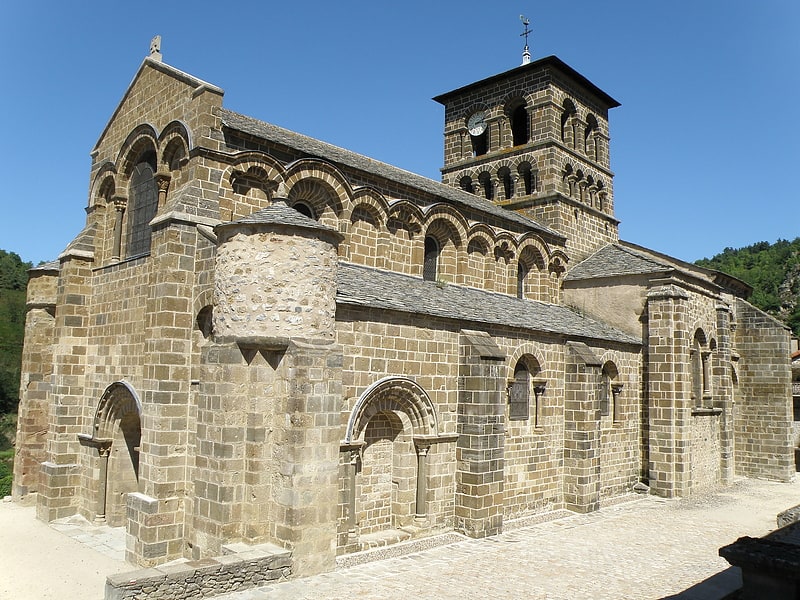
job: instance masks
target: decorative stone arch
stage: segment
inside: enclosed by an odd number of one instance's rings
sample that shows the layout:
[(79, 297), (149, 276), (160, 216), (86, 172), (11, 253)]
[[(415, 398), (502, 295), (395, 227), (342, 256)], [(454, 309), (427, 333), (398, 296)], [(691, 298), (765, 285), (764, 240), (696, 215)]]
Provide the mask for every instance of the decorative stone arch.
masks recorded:
[(352, 203), (353, 191), (344, 174), (332, 164), (318, 159), (302, 159), (288, 165), (285, 182), (288, 192), (289, 206), (302, 203), (312, 210), (314, 218), (327, 225), (338, 229), (339, 220), (352, 209)]
[(518, 245), (516, 267), (516, 296), (520, 298), (544, 301), (550, 301), (549, 279), (547, 274), (548, 254), (546, 246), (537, 238), (526, 238)]
[(117, 172), (116, 165), (110, 161), (107, 161), (102, 164), (94, 178), (91, 187), (90, 195), (92, 206), (99, 207), (111, 203), (116, 192), (117, 182)]
[(527, 421), (534, 427), (542, 426), (542, 398), (545, 392), (546, 382), (542, 377), (543, 368), (538, 356), (538, 351), (527, 343), (515, 349), (507, 365), (508, 395), (507, 417), (509, 421)]
[[(501, 201), (506, 200), (511, 200), (516, 195), (517, 179), (515, 165), (516, 161), (511, 159), (502, 159), (495, 164), (494, 173), (492, 179), (496, 199)], [(486, 193), (485, 188), (482, 187), (484, 194)]]
[(230, 222), (247, 216), (266, 207), (271, 203), (272, 197), (278, 186), (284, 179), (283, 167), (277, 160), (261, 152), (246, 151), (238, 153), (222, 173), (219, 189), (219, 201), (220, 219), (224, 222)]
[(565, 163), (561, 171), (563, 190), (566, 195), (570, 197), (575, 197), (577, 189), (577, 176), (571, 163)]
[(474, 181), (472, 175), (468, 173), (461, 175), (458, 181), (458, 185), (463, 191), (474, 194), (475, 190)]
[(376, 218), (381, 229), (385, 230), (389, 211), (389, 203), (380, 191), (368, 186), (364, 186), (354, 190), (350, 209), (343, 212), (343, 217), (352, 223), (353, 219), (352, 214), (358, 210), (365, 210)]
[(507, 99), (504, 103), (503, 112), (508, 119), (509, 127), (510, 145), (514, 147), (526, 144), (530, 141), (530, 129), (529, 102), (527, 98), (518, 94)]
[[(689, 353), (690, 366), (691, 396), (693, 404), (696, 408), (706, 407), (710, 409), (712, 401), (712, 350), (710, 344), (711, 340), (702, 325), (696, 324), (693, 331)], [(712, 328), (707, 328), (709, 332)]]
[(587, 183), (585, 177), (584, 171), (582, 169), (578, 169), (575, 173), (576, 189), (577, 199), (584, 203), (586, 202), (587, 193)]
[(566, 253), (560, 250), (555, 250), (551, 253), (547, 268), (549, 283), (550, 302), (557, 304), (560, 303), (560, 295), (562, 287), (562, 282), (565, 275), (569, 262), (569, 258)]
[(131, 384), (123, 379), (108, 386), (98, 402), (93, 421), (93, 434), (95, 438), (111, 438), (113, 433), (113, 423), (133, 414), (140, 421), (142, 409), (141, 402), (137, 393)]
[(95, 247), (101, 249), (102, 255), (97, 257), (104, 264), (112, 255), (119, 256), (118, 241), (121, 237), (122, 221), (126, 204), (123, 197), (117, 197), (117, 175), (115, 165), (109, 161), (103, 164), (98, 171), (91, 185), (90, 192), (90, 204), (93, 208), (99, 231), (99, 239)]
[(382, 268), (386, 266), (387, 244), (388, 233), (386, 228), (387, 218), (387, 208), (380, 195), (372, 189), (361, 189), (356, 192), (353, 206), (347, 215), (345, 239), (344, 243), (340, 245), (340, 254), (344, 253), (348, 260), (355, 263), (373, 267)]
[(491, 201), (495, 199), (495, 179), (489, 170), (484, 170), (479, 172), (476, 179), (479, 189), (476, 193)]
[(423, 238), (423, 260), (414, 262), (423, 266), (423, 279), (437, 281), (444, 279), (452, 283), (461, 283), (459, 277), (459, 266), (463, 241), (466, 235), (466, 228), (465, 223), (456, 218), (447, 208), (441, 207), (432, 214), (426, 215), (425, 234)]
[(460, 246), (462, 242), (467, 236), (467, 232), (469, 225), (467, 221), (461, 213), (449, 204), (439, 203), (427, 208), (424, 213), (424, 226), (428, 230), (437, 221), (443, 220), (448, 222), (457, 239), (457, 244)]
[(409, 240), (422, 231), (422, 224), (424, 220), (424, 216), (421, 210), (417, 206), (410, 202), (405, 200), (398, 200), (390, 204), (387, 219), (387, 229), (394, 234), (401, 230), (406, 231)]
[(517, 182), (515, 188), (517, 196), (526, 195), (532, 195), (538, 191), (539, 183), (539, 178), (538, 167), (535, 161), (529, 160), (521, 160), (515, 163), (514, 177)]
[(583, 149), (586, 156), (598, 163), (601, 161), (600, 146), (599, 137), (600, 139), (600, 128), (596, 116), (590, 113), (587, 117), (583, 135)]
[(166, 148), (170, 142), (176, 137), (181, 139), (187, 153), (194, 148), (193, 136), (190, 128), (183, 120), (179, 119), (172, 120), (163, 128), (161, 133), (158, 137), (158, 142), (160, 147)]
[(495, 244), (494, 232), (484, 224), (478, 224), (470, 229), (467, 237), (465, 270), (462, 275), (465, 284), (484, 289), (493, 290), (494, 276), (494, 260), (492, 251)]
[[(157, 156), (159, 146), (157, 133), (154, 127), (148, 123), (144, 123), (139, 125), (130, 132), (121, 146), (117, 158), (115, 162), (118, 166), (118, 173), (121, 179), (118, 182), (120, 187), (126, 187), (130, 176), (140, 157), (147, 152), (152, 152), (154, 156)], [(157, 170), (157, 164), (154, 158), (154, 170)]]
[[(511, 265), (516, 257), (516, 250), (519, 243), (511, 233), (505, 231), (501, 231), (495, 237), (495, 242), (493, 252), (496, 263), (502, 263), (505, 267), (497, 265), (498, 273), (503, 273), (507, 282), (507, 275), (506, 271), (508, 266)], [(505, 282), (504, 281), (503, 286), (497, 289), (497, 291), (507, 292)]]
[(138, 395), (132, 385), (123, 379), (108, 386), (98, 402), (93, 420), (92, 436), (81, 436), (81, 443), (97, 449), (99, 460), (98, 500), (96, 513), (98, 520), (105, 520), (112, 526), (122, 526), (126, 519), (126, 495), (138, 491), (139, 481), (139, 455), (141, 436), (141, 424), (142, 406)]
[(617, 365), (616, 357), (607, 352), (602, 356), (601, 379), (599, 385), (599, 412), (601, 417), (611, 417), (612, 423), (619, 423), (622, 419), (623, 413), (621, 403), (621, 396), (623, 389), (623, 383), (620, 378), (619, 369)]
[(194, 329), (200, 332), (204, 339), (207, 339), (213, 335), (213, 290), (212, 288), (207, 288), (199, 293), (196, 297), (193, 304), (193, 313), (195, 316), (195, 324)]
[(562, 107), (560, 120), (561, 128), (561, 140), (567, 147), (576, 148), (576, 140), (578, 113), (575, 103), (569, 98), (565, 98), (562, 102), (561, 109)]
[(116, 218), (114, 239), (113, 258), (126, 257), (131, 258), (149, 254), (152, 231), (149, 223), (157, 214), (160, 198), (158, 174), (158, 144), (156, 132), (152, 125), (144, 123), (138, 126), (130, 133), (122, 145), (116, 162), (118, 166), (117, 191), (120, 209)]
[(178, 171), (189, 158), (189, 154), (193, 146), (191, 131), (183, 121), (179, 120), (173, 120), (165, 126), (158, 138), (158, 147), (163, 149), (160, 154), (159, 169), (168, 172), (173, 172)]
[(531, 343), (522, 343), (514, 349), (509, 355), (508, 362), (506, 366), (507, 372), (507, 380), (513, 379), (513, 375), (516, 364), (522, 360), (530, 368), (534, 370), (537, 376), (541, 376), (546, 370), (544, 361), (540, 360), (542, 353), (540, 348)]
[[(425, 524), (427, 512), (427, 457), (430, 446), (444, 439), (439, 436), (439, 427), (436, 409), (424, 389), (412, 380), (404, 377), (388, 376), (372, 384), (360, 395), (351, 412), (341, 446), (347, 464), (346, 501), (346, 523), (349, 534), (355, 539), (360, 535), (390, 528), (402, 527), (415, 523), (421, 526)], [(392, 482), (391, 490), (386, 487), (386, 477)], [(370, 513), (382, 515), (376, 519), (369, 517)], [(374, 445), (379, 449), (376, 453), (372, 451)]]
[(609, 211), (608, 200), (608, 193), (604, 181), (599, 177), (596, 184), (597, 188), (596, 199), (596, 207), (599, 211), (604, 212)]
[(353, 444), (363, 436), (365, 426), (374, 415), (382, 411), (397, 411), (406, 413), (415, 438), (433, 438), (439, 435), (438, 415), (431, 399), (422, 387), (410, 378), (391, 376), (387, 376), (367, 387), (359, 397), (350, 413), (343, 442), (344, 446)]

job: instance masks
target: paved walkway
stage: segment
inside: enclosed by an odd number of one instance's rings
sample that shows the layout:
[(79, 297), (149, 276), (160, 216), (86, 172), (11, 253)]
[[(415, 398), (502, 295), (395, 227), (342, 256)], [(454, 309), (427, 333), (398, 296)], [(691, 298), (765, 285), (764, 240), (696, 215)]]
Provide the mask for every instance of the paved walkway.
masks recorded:
[[(740, 586), (740, 573), (717, 555), (718, 548), (744, 535), (760, 536), (775, 528), (775, 514), (800, 503), (800, 481), (788, 484), (743, 479), (720, 493), (686, 501), (649, 497), (609, 507), (588, 515), (576, 515), (515, 530), (486, 540), (468, 540), (396, 558), (359, 565), (326, 574), (217, 597), (221, 600), (409, 600), (416, 598), (467, 600), (474, 598), (553, 600), (612, 600), (629, 599), (716, 600), (724, 598)], [(101, 599), (105, 575), (132, 569), (121, 560), (122, 529), (97, 528), (79, 519), (64, 520), (49, 527), (36, 520), (33, 509), (0, 502), (0, 564), (6, 577), (0, 578), (0, 599), (16, 600), (60, 598)]]

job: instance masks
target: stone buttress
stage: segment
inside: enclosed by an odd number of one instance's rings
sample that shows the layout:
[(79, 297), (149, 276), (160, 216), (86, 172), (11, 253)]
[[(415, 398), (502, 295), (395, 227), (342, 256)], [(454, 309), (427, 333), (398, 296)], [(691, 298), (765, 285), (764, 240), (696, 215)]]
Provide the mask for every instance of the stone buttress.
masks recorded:
[(334, 342), (337, 249), (341, 234), (304, 216), (278, 199), (270, 206), (236, 222), (221, 224), (215, 230), (218, 236), (213, 313), (213, 337), (203, 349), (197, 412), (197, 447), (194, 492), (193, 554), (199, 558), (219, 554), (222, 545), (238, 539), (247, 543), (272, 542), (292, 552), (296, 571), (308, 574), (332, 570), (335, 557), (342, 370), (342, 351)]

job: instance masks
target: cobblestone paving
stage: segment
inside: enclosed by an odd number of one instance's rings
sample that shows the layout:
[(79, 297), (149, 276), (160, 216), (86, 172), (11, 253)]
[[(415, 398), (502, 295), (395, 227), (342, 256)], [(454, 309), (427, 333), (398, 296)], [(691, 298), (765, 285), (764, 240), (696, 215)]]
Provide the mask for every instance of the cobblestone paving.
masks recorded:
[(114, 528), (103, 525), (96, 525), (91, 523), (84, 518), (78, 515), (56, 520), (49, 524), (52, 528), (77, 541), (113, 559), (123, 561), (125, 560), (125, 527)]
[(552, 600), (649, 599), (714, 600), (724, 598), (740, 586), (740, 573), (717, 554), (718, 549), (743, 535), (761, 535), (775, 528), (775, 514), (800, 502), (800, 483), (786, 484), (744, 480), (719, 494), (684, 501), (659, 499), (652, 497), (609, 507), (588, 515), (577, 515), (529, 527), (484, 540), (470, 540), (392, 559), (360, 565), (329, 573), (218, 597), (225, 600), (343, 600), (356, 599), (409, 600), (415, 598), (467, 600), (477, 598)]
[[(721, 600), (740, 586), (740, 573), (717, 555), (718, 549), (744, 535), (760, 536), (776, 528), (776, 514), (800, 503), (800, 480), (787, 484), (744, 479), (717, 494), (686, 500), (666, 500), (648, 497), (607, 507), (593, 514), (569, 516), (513, 530), (493, 538), (462, 541), (382, 561), (370, 562), (320, 575), (221, 596), (218, 600), (405, 600), (424, 598), (435, 600), (469, 600), (473, 598), (549, 600), (629, 600)], [(98, 526), (76, 516), (52, 523), (50, 528), (80, 542), (85, 551), (74, 551), (72, 561), (97, 561), (95, 550), (117, 561), (117, 572), (136, 568), (123, 563), (124, 529)], [(41, 562), (25, 563), (18, 551), (0, 552), (1, 564), (20, 579), (42, 577)], [(65, 584), (77, 574), (48, 563), (49, 594), (35, 598), (73, 597)], [(82, 586), (101, 589), (106, 575), (98, 571), (96, 582), (82, 581)], [(36, 524), (33, 510), (18, 510), (13, 513)], [(32, 564), (38, 565), (36, 572), (24, 572)], [(17, 592), (15, 599), (34, 598)]]

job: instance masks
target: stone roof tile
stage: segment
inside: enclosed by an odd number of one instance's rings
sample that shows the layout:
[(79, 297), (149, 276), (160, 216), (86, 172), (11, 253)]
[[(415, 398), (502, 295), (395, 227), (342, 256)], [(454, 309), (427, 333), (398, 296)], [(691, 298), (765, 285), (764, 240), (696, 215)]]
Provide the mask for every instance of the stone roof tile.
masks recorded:
[(602, 248), (595, 253), (573, 267), (566, 276), (564, 280), (577, 280), (640, 274), (657, 273), (664, 273), (674, 270), (673, 266), (642, 254), (618, 244), (611, 244)]
[(437, 317), (467, 322), (499, 325), (561, 335), (571, 338), (595, 339), (640, 345), (642, 341), (601, 322), (589, 318), (563, 306), (521, 299), (475, 289), (452, 285), (442, 285), (406, 275), (382, 271), (341, 262), (339, 269), (337, 303)]
[(451, 203), (522, 226), (527, 230), (533, 230), (563, 240), (565, 236), (539, 223), (512, 211), (504, 209), (481, 197), (450, 186), (336, 146), (226, 109), (221, 109), (222, 123), (227, 127), (298, 150), (307, 155), (327, 160), (382, 177), (390, 181), (404, 185), (438, 197)]

